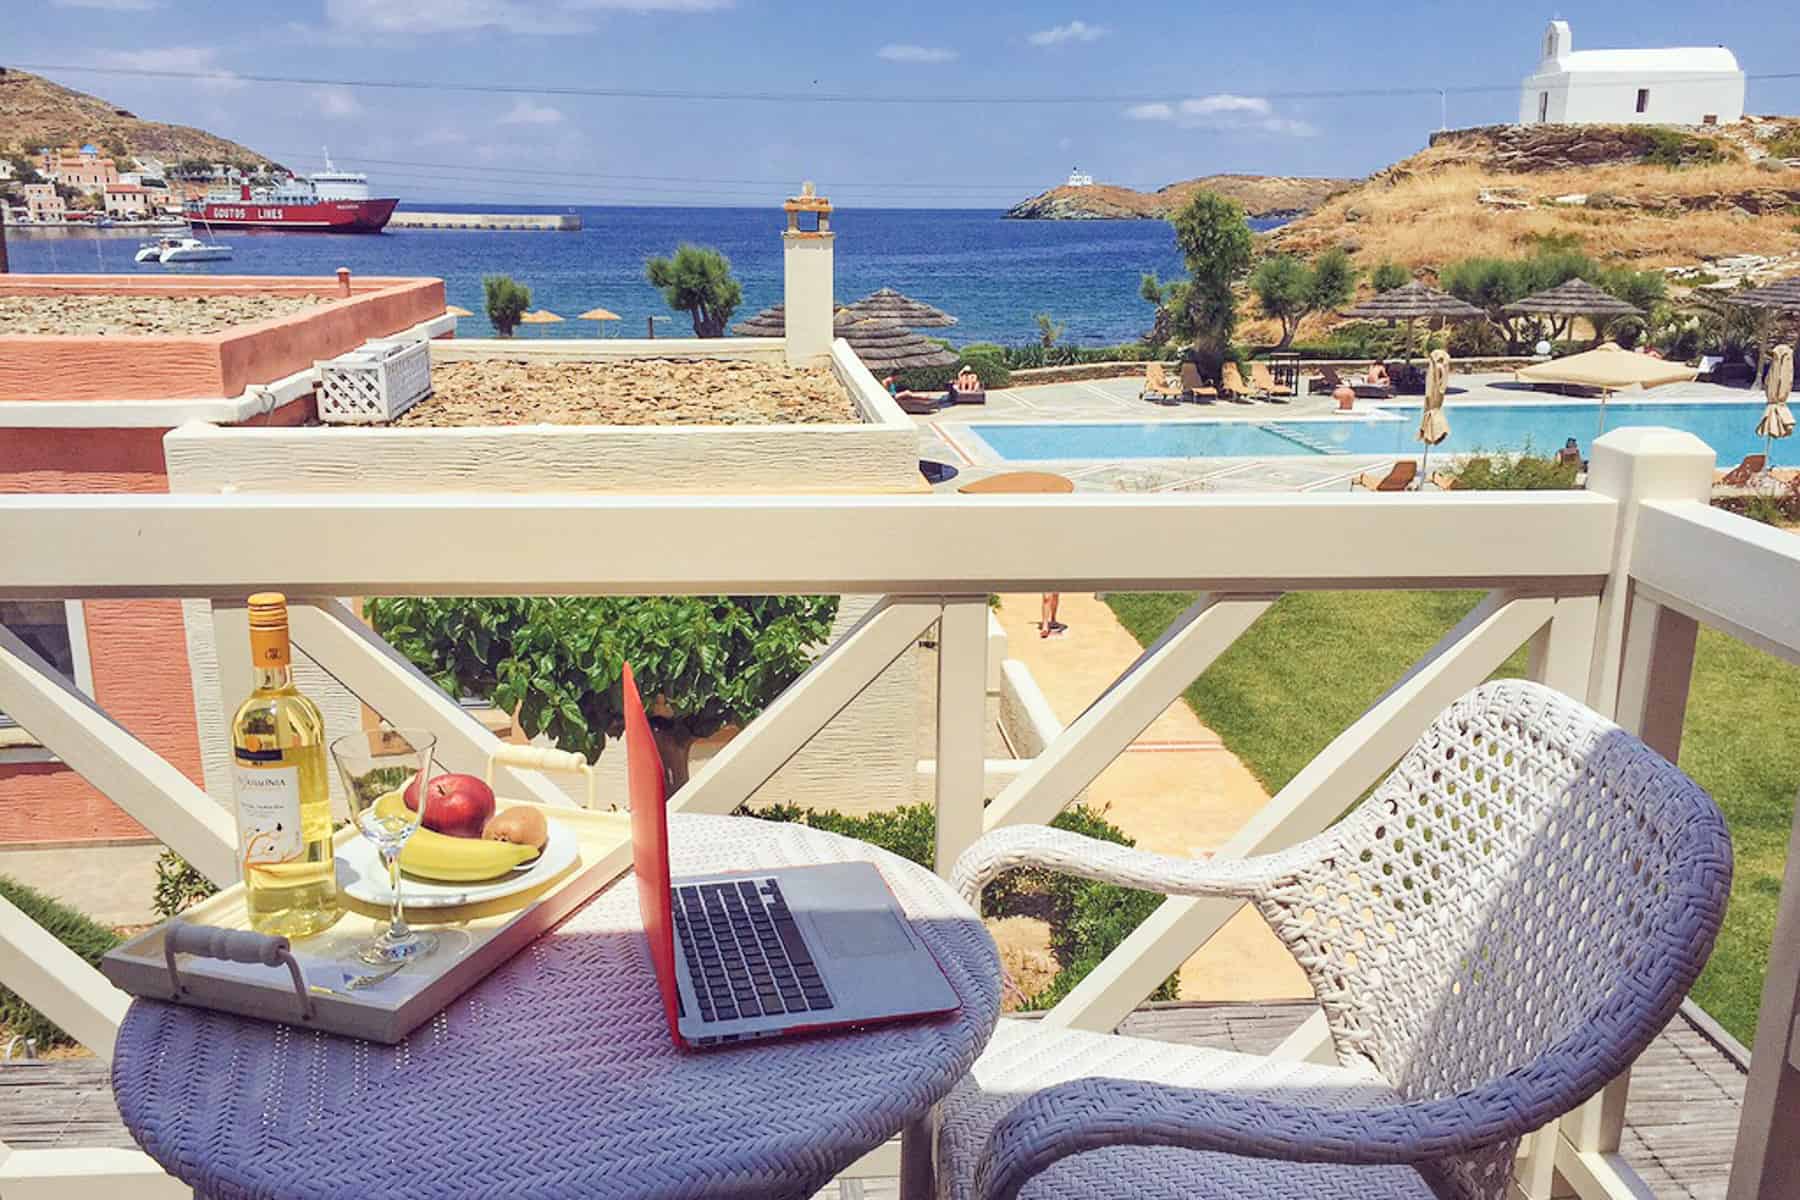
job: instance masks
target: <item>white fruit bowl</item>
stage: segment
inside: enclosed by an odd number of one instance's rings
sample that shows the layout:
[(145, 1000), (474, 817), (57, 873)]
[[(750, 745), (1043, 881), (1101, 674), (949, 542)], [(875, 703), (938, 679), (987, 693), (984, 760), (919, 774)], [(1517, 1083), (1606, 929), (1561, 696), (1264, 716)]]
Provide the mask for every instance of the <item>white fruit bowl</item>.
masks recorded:
[[(406, 909), (443, 909), (503, 898), (535, 887), (570, 868), (580, 858), (576, 836), (553, 818), (548, 821), (548, 839), (540, 856), (492, 880), (469, 882), (439, 882), (402, 874), (402, 896)], [(338, 890), (349, 897), (369, 905), (387, 906), (392, 899), (387, 870), (376, 847), (362, 836), (348, 838), (337, 850)]]

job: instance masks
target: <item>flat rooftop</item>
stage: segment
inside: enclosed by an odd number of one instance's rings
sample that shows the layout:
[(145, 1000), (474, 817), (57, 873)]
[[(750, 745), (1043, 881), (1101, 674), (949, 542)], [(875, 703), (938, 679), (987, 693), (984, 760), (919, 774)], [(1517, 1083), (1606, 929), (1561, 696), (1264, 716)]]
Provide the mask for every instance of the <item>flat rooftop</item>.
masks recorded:
[(432, 364), (433, 394), (392, 422), (405, 427), (501, 426), (526, 424), (593, 425), (687, 425), (852, 424), (860, 421), (843, 386), (829, 367), (797, 368), (778, 363), (696, 358), (637, 358), (601, 362), (525, 361), (494, 358)]
[(197, 335), (220, 333), (239, 326), (316, 310), (335, 301), (333, 296), (258, 295), (139, 295), (95, 292), (48, 295), (0, 294), (0, 335), (62, 335), (117, 336)]

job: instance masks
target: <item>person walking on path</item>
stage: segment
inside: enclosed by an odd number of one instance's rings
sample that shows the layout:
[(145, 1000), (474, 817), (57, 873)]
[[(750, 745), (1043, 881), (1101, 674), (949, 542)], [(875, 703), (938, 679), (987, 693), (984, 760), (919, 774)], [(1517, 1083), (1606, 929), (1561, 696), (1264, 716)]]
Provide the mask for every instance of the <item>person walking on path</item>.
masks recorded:
[(1041, 604), (1040, 637), (1047, 638), (1054, 633), (1059, 634), (1067, 631), (1067, 626), (1058, 621), (1057, 617), (1061, 593), (1055, 592), (1042, 593)]

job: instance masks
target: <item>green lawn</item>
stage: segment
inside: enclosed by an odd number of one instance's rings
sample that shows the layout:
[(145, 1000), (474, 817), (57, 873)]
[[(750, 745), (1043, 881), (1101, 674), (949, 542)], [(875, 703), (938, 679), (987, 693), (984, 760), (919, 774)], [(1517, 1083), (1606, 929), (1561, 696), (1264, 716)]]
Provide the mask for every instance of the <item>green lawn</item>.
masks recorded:
[[(1480, 598), (1475, 592), (1295, 593), (1283, 598), (1184, 693), (1195, 712), (1273, 793), (1357, 717)], [(1680, 765), (1715, 796), (1730, 822), (1737, 857), (1732, 902), (1717, 948), (1693, 997), (1747, 1045), (1752, 1043), (1800, 767), (1800, 670), (1712, 631), (1701, 631)], [(1191, 594), (1112, 594), (1109, 604), (1141, 644), (1153, 640), (1193, 600)], [(1496, 674), (1522, 675), (1525, 659), (1522, 648)]]

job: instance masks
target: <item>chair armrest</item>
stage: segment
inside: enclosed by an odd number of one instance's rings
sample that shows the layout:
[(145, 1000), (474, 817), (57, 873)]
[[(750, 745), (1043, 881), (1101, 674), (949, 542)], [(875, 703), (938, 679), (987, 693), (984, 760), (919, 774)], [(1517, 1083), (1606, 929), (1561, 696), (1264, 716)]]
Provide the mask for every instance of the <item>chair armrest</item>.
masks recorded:
[(1065, 1157), (1100, 1148), (1129, 1145), (1170, 1147), (1284, 1161), (1369, 1165), (1414, 1164), (1496, 1145), (1534, 1130), (1560, 1114), (1558, 1109), (1529, 1102), (1532, 1089), (1512, 1087), (1506, 1076), (1475, 1091), (1441, 1099), (1367, 1108), (1337, 1110), (1273, 1102), (1241, 1095), (1119, 1079), (1084, 1078), (1041, 1090), (1018, 1105), (997, 1124), (977, 1166), (975, 1194), (981, 1200), (1013, 1200), (1032, 1178)]
[(1004, 870), (1020, 867), (1039, 867), (1082, 878), (1171, 895), (1227, 897), (1249, 899), (1296, 864), (1290, 853), (1245, 859), (1192, 859), (1154, 853), (1041, 825), (1013, 825), (985, 833), (958, 858), (951, 877), (953, 888), (978, 911), (981, 890)]

